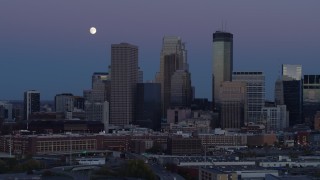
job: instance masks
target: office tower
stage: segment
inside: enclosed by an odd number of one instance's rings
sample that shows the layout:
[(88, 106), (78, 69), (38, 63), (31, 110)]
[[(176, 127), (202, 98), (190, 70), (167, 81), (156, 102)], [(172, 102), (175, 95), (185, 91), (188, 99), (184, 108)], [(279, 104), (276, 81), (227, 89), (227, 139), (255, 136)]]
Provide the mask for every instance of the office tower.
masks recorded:
[(158, 81), (160, 81), (161, 85), (161, 93), (162, 111), (163, 117), (166, 118), (166, 112), (169, 107), (170, 107), (171, 89), (171, 78), (175, 71), (179, 69), (183, 69), (185, 65), (184, 66), (184, 61), (186, 61), (186, 57), (183, 57), (186, 53), (182, 42), (180, 37), (172, 36), (165, 36), (163, 39), (162, 49), (160, 59), (160, 72), (158, 77)]
[(85, 101), (84, 103), (86, 120), (104, 121), (103, 120), (104, 101), (108, 101), (109, 103), (111, 96), (111, 85), (110, 74), (105, 72), (94, 72), (92, 76), (92, 89), (90, 90), (85, 90), (84, 93), (84, 97)]
[(127, 43), (122, 43), (120, 44), (113, 44), (111, 48), (111, 68), (112, 70), (111, 75), (112, 79), (111, 84), (111, 93), (110, 116), (110, 124), (115, 125), (127, 125), (133, 122), (134, 116), (134, 99), (136, 91), (136, 87), (138, 79), (138, 47)]
[(173, 107), (190, 107), (191, 103), (192, 94), (191, 83), (191, 79), (190, 74), (188, 71), (184, 70), (176, 70), (172, 76), (171, 79), (171, 91), (170, 96), (171, 94), (170, 102), (170, 106)]
[(95, 72), (92, 76), (92, 85), (93, 95), (92, 100), (94, 101), (101, 102), (106, 101), (110, 101), (110, 88), (111, 84), (110, 77), (109, 73), (103, 72)]
[(275, 104), (278, 105), (283, 105), (284, 103), (283, 88), (283, 81), (281, 79), (277, 79), (275, 83), (275, 90), (274, 94), (275, 96)]
[(84, 97), (78, 96), (74, 96), (74, 110), (78, 111), (82, 111), (85, 110), (85, 104), (84, 106), (85, 101)]
[(68, 93), (65, 93), (61, 94), (57, 94), (55, 97), (55, 111), (58, 112), (72, 112), (74, 107), (74, 98), (73, 94)]
[(256, 123), (259, 118), (261, 113), (261, 109), (264, 105), (265, 99), (265, 77), (263, 73), (261, 72), (233, 72), (232, 81), (238, 82), (237, 81), (246, 83), (247, 98), (246, 103), (247, 101), (247, 106), (246, 117), (245, 122), (247, 123), (252, 122)]
[(13, 117), (13, 105), (7, 102), (1, 102), (0, 100), (0, 121), (10, 122), (14, 120)]
[(301, 80), (302, 74), (302, 67), (303, 66), (299, 65), (283, 64), (282, 67), (282, 75), (284, 80), (299, 80), (297, 81)]
[(229, 81), (231, 81), (233, 68), (233, 34), (226, 32), (216, 31), (213, 35), (213, 58), (212, 79), (212, 95), (213, 101), (212, 99), (213, 104), (214, 104), (219, 101), (219, 97), (218, 97), (222, 82)]
[(290, 115), (289, 116), (289, 125), (292, 126), (302, 123), (302, 99), (303, 101), (302, 86), (301, 78), (302, 70), (301, 65), (292, 65), (284, 64), (285, 65), (282, 65), (283, 97), (284, 103), (286, 105)]
[(104, 106), (104, 102), (85, 101), (85, 119), (88, 121), (99, 121), (103, 122), (103, 114)]
[(135, 119), (134, 124), (137, 125), (155, 130), (160, 130), (161, 126), (161, 85), (158, 83), (138, 83), (137, 86), (136, 102)]
[(269, 107), (263, 107), (261, 110), (261, 118), (259, 124), (261, 123), (264, 124), (267, 131), (267, 132), (276, 131), (281, 131), (289, 127), (289, 114), (287, 110), (286, 109), (286, 105), (275, 105), (277, 106)]
[(29, 115), (35, 112), (40, 112), (40, 92), (39, 92), (35, 90), (30, 90), (25, 92), (24, 93), (24, 118), (25, 120), (29, 120)]
[(246, 94), (247, 96), (246, 87), (246, 83), (244, 82), (233, 82), (225, 81), (227, 82), (222, 82), (219, 94), (220, 100), (217, 104), (217, 105), (220, 110), (220, 122), (221, 128), (225, 129), (226, 128), (240, 128), (243, 126), (245, 117), (246, 115), (245, 113), (247, 108), (246, 105)]
[(313, 122), (315, 118), (315, 114), (320, 110), (320, 75), (304, 75), (303, 84), (303, 110), (304, 120), (306, 124), (312, 127), (314, 123)]

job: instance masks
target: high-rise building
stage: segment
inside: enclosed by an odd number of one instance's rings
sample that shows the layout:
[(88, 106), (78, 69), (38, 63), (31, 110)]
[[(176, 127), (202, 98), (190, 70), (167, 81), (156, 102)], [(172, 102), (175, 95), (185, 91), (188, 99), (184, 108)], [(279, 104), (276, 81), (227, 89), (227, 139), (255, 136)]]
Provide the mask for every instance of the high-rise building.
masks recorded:
[(29, 120), (29, 115), (35, 112), (40, 112), (40, 92), (39, 92), (35, 90), (30, 90), (25, 92), (24, 93), (24, 118), (25, 120)]
[(85, 104), (84, 106), (85, 100), (85, 98), (80, 96), (74, 96), (74, 109), (78, 111), (82, 111), (85, 110)]
[(55, 111), (58, 112), (72, 112), (74, 107), (74, 98), (73, 94), (69, 93), (65, 93), (61, 94), (57, 94), (55, 97)]
[(1, 102), (0, 100), (0, 120), (2, 121), (9, 122), (14, 120), (13, 117), (13, 105), (11, 103), (5, 102)]
[(171, 101), (170, 106), (173, 107), (190, 107), (191, 103), (192, 94), (191, 83), (191, 79), (190, 74), (188, 71), (184, 70), (176, 70), (174, 74), (172, 75), (171, 80)]
[(247, 95), (246, 88), (246, 83), (244, 82), (235, 82), (225, 81), (227, 82), (222, 82), (219, 94), (220, 100), (216, 105), (217, 105), (220, 110), (220, 124), (222, 128), (241, 128), (244, 124), (244, 119), (246, 119), (246, 113), (245, 113), (247, 108), (246, 105), (247, 105), (246, 100), (247, 100), (246, 95)]
[(92, 87), (93, 95), (92, 100), (95, 101), (101, 102), (106, 101), (110, 101), (110, 93), (111, 83), (110, 78), (111, 80), (109, 73), (103, 72), (95, 72), (92, 76)]
[(163, 117), (166, 118), (166, 112), (169, 107), (170, 107), (171, 91), (171, 80), (172, 76), (176, 70), (180, 69), (184, 69), (186, 65), (186, 53), (185, 46), (182, 42), (180, 37), (172, 36), (164, 36), (163, 41), (160, 59), (160, 71), (157, 77), (157, 81), (161, 83), (161, 93), (162, 111)]
[(265, 98), (265, 77), (263, 73), (261, 72), (233, 72), (232, 81), (237, 81), (244, 82), (246, 83), (247, 101), (246, 99), (247, 105), (246, 118), (248, 118), (244, 121), (247, 123), (251, 122), (256, 123), (260, 117), (261, 112), (261, 108), (264, 106)]
[(277, 79), (275, 83), (275, 90), (274, 94), (275, 96), (275, 104), (278, 105), (283, 105), (284, 103), (283, 88), (283, 81), (281, 79)]
[(312, 127), (314, 123), (313, 122), (315, 118), (315, 114), (320, 110), (320, 75), (304, 75), (303, 82), (303, 111), (304, 119), (305, 123)]
[(284, 129), (289, 127), (289, 114), (287, 110), (286, 109), (286, 105), (277, 105), (273, 107), (263, 107), (261, 110), (261, 118), (259, 123), (260, 123), (264, 124), (267, 131), (267, 132), (274, 131), (279, 131), (284, 130)]
[(303, 98), (302, 87), (302, 83), (301, 79), (302, 69), (301, 65), (293, 65), (286, 64), (282, 65), (282, 77), (283, 93), (283, 97), (284, 103), (287, 107), (287, 109), (289, 112), (289, 125), (292, 126), (302, 123), (302, 104)]
[(112, 70), (111, 75), (112, 79), (111, 84), (111, 92), (110, 115), (110, 125), (127, 125), (131, 123), (134, 119), (134, 106), (136, 89), (138, 78), (138, 47), (127, 43), (122, 43), (120, 44), (113, 44), (111, 47), (111, 68)]
[(213, 58), (212, 79), (212, 95), (213, 101), (212, 99), (213, 104), (214, 104), (219, 101), (219, 97), (218, 97), (222, 82), (229, 81), (233, 80), (232, 79), (233, 63), (233, 34), (227, 32), (217, 31), (213, 34)]
[(303, 66), (299, 65), (283, 64), (282, 67), (282, 75), (284, 80), (299, 80), (297, 81), (301, 80), (302, 74), (302, 67)]
[(135, 119), (134, 124), (137, 125), (155, 130), (160, 130), (161, 126), (161, 85), (158, 83), (138, 83), (137, 86), (137, 90), (135, 114)]
[(85, 90), (84, 93), (85, 104), (84, 102), (86, 120), (90, 120), (103, 121), (103, 117), (104, 105), (105, 101), (110, 101), (111, 95), (111, 85), (110, 74), (105, 72), (94, 72), (92, 76), (92, 89), (90, 90)]

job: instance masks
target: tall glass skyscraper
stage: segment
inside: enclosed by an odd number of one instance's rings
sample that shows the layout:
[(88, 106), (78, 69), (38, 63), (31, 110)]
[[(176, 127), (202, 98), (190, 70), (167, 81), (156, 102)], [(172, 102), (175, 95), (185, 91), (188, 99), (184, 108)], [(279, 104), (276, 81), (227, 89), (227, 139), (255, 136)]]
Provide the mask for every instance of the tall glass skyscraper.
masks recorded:
[(233, 72), (232, 81), (237, 81), (244, 82), (246, 83), (247, 95), (247, 102), (246, 100), (247, 106), (246, 116), (245, 123), (252, 122), (256, 123), (260, 117), (261, 113), (261, 110), (264, 105), (265, 101), (265, 77), (263, 73), (261, 72)]
[(158, 83), (138, 83), (137, 86), (136, 100), (135, 111), (135, 119), (134, 124), (141, 126), (139, 127), (144, 127), (149, 128), (155, 130), (160, 130), (161, 126), (161, 94), (160, 89), (161, 91), (161, 85)]
[(213, 58), (212, 79), (212, 92), (213, 104), (217, 103), (219, 100), (219, 90), (221, 87), (221, 83), (227, 81), (231, 81), (233, 68), (233, 34), (227, 32), (217, 31), (213, 34)]
[(283, 64), (282, 67), (282, 71), (283, 79), (286, 80), (299, 80), (297, 81), (301, 80), (302, 74), (302, 67), (303, 66), (299, 65)]
[(164, 36), (163, 41), (160, 60), (160, 72), (158, 75), (157, 82), (161, 83), (161, 93), (162, 113), (162, 117), (166, 118), (166, 113), (168, 108), (170, 107), (171, 91), (171, 78), (175, 71), (181, 69), (186, 69), (188, 65), (187, 64), (186, 54), (187, 55), (185, 48), (185, 45), (182, 41), (180, 37), (172, 36)]
[(283, 64), (282, 67), (282, 73), (283, 97), (284, 103), (287, 107), (287, 109), (289, 112), (289, 125), (292, 126), (302, 123), (302, 100), (303, 102), (302, 83), (301, 79), (302, 71), (302, 67), (301, 65), (297, 65)]

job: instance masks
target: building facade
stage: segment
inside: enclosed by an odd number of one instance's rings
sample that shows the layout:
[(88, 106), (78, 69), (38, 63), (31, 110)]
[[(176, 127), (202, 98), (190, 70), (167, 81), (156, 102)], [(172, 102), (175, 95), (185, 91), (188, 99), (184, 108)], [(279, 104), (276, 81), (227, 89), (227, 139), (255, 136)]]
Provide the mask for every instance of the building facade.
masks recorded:
[(289, 112), (289, 125), (292, 126), (303, 123), (302, 122), (302, 104), (303, 98), (302, 87), (302, 83), (301, 79), (302, 69), (301, 65), (293, 65), (286, 64), (282, 65), (282, 74), (283, 92), (283, 96), (284, 104), (286, 105)]
[(251, 122), (256, 123), (260, 117), (260, 113), (265, 101), (265, 77), (263, 73), (261, 72), (233, 72), (232, 81), (237, 81), (244, 82), (246, 83), (247, 95), (247, 101), (246, 99), (247, 105), (246, 118), (245, 123), (247, 123)]
[(74, 98), (73, 94), (68, 93), (65, 93), (61, 94), (57, 94), (55, 97), (55, 111), (58, 112), (72, 112), (74, 107)]
[(268, 132), (273, 131), (281, 131), (289, 127), (289, 114), (287, 110), (286, 109), (286, 105), (278, 105), (275, 107), (263, 107), (261, 110), (261, 123), (265, 125), (265, 127)]
[(240, 128), (244, 125), (244, 121), (246, 118), (246, 113), (247, 109), (246, 104), (247, 106), (246, 99), (247, 94), (246, 89), (246, 83), (244, 82), (223, 82), (221, 85), (219, 95), (220, 99), (216, 104), (218, 108), (219, 110), (220, 108), (220, 124), (221, 128)]
[(171, 94), (170, 107), (190, 107), (191, 105), (192, 92), (191, 85), (191, 76), (189, 72), (185, 70), (178, 70), (172, 75), (171, 80)]
[(174, 36), (164, 36), (163, 41), (162, 48), (160, 58), (160, 71), (158, 75), (157, 76), (157, 82), (161, 82), (161, 91), (162, 113), (162, 117), (166, 118), (166, 112), (169, 107), (170, 107), (171, 95), (171, 79), (176, 70), (183, 69), (185, 65), (184, 66), (184, 61), (187, 58), (183, 56), (187, 53), (185, 53), (185, 47), (180, 37)]
[(135, 114), (135, 119), (134, 124), (141, 126), (139, 127), (144, 127), (149, 128), (155, 130), (160, 130), (161, 126), (161, 85), (158, 83), (138, 83), (137, 86), (136, 107)]
[(111, 75), (112, 79), (111, 84), (111, 92), (110, 115), (110, 124), (115, 125), (127, 125), (133, 122), (134, 118), (134, 106), (137, 81), (138, 81), (138, 47), (127, 43), (123, 43), (119, 44), (113, 44), (111, 47)]
[(216, 31), (213, 35), (213, 58), (212, 79), (212, 96), (213, 100), (212, 101), (214, 105), (218, 100), (219, 102), (219, 94), (221, 86), (221, 83), (227, 81), (231, 81), (232, 79), (233, 63), (233, 34), (226, 32)]
[(29, 115), (35, 112), (40, 112), (40, 92), (39, 92), (35, 90), (30, 90), (25, 92), (24, 93), (24, 118), (25, 120), (29, 120)]
[(315, 115), (320, 109), (320, 75), (304, 75), (303, 84), (303, 108), (304, 122), (308, 125), (312, 127), (314, 123), (313, 121), (315, 117)]

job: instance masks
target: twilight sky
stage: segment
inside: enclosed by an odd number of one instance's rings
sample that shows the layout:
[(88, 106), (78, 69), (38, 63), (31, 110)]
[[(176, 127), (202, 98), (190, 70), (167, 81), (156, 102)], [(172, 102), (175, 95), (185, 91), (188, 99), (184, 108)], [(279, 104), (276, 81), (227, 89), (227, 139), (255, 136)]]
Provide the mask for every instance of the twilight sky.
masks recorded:
[[(320, 74), (320, 19), (320, 0), (270, 0), (266, 1), (248, 0), (161, 0), (157, 1), (143, 0), (53, 0), (31, 0), (27, 1), (9, 0), (2, 0), (0, 6), (0, 99), (7, 100), (12, 99), (16, 100), (23, 99), (23, 91), (31, 89), (35, 89), (41, 92), (41, 100), (53, 100), (55, 94), (67, 92), (82, 96), (82, 90), (91, 88), (91, 76), (93, 72), (106, 71), (110, 61), (110, 45), (114, 43), (128, 42), (139, 46), (139, 64), (144, 72), (144, 80), (151, 80), (159, 69), (161, 44), (163, 35), (178, 35), (187, 43), (188, 60), (192, 77), (192, 83), (196, 88), (196, 97), (204, 97), (211, 98), (212, 32), (221, 29), (221, 22), (227, 22), (227, 31), (234, 33), (234, 71), (263, 71), (266, 75), (266, 93), (268, 100), (273, 98), (274, 83), (281, 71), (281, 64), (302, 64), (303, 74)], [(97, 35), (89, 35), (89, 29), (92, 25), (97, 28)]]

